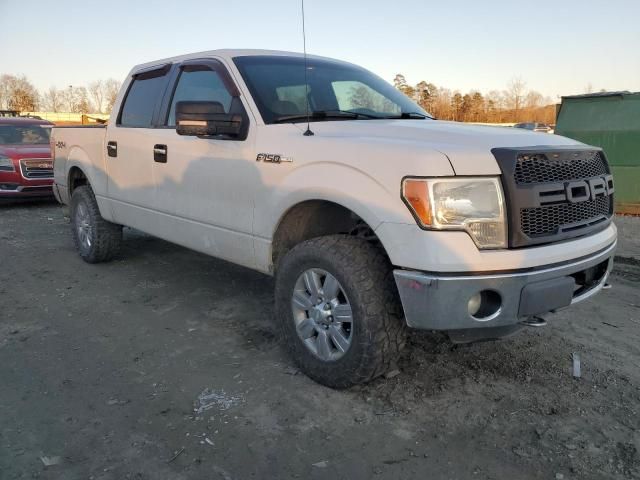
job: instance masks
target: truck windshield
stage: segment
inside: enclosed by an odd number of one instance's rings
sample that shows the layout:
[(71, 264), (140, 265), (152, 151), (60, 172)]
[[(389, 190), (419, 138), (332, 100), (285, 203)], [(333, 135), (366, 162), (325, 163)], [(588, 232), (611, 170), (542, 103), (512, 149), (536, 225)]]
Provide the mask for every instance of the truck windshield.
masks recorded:
[(49, 144), (50, 129), (37, 125), (26, 125), (22, 126), (10, 125), (0, 125), (0, 145), (24, 144), (26, 145), (45, 144)]
[(419, 119), (432, 118), (423, 109), (388, 83), (365, 69), (345, 63), (310, 57), (307, 61), (307, 84), (305, 88), (305, 63), (303, 57), (271, 56), (235, 56), (234, 61), (250, 91), (266, 124), (285, 122), (306, 122), (306, 94), (311, 121), (381, 119)]

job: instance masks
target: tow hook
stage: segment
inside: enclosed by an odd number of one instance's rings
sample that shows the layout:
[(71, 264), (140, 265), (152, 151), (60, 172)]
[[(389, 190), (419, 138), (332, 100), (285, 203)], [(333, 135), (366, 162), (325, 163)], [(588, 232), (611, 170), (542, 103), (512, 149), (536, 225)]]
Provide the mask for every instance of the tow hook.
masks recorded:
[(547, 321), (544, 319), (540, 317), (536, 316), (532, 316), (525, 319), (520, 322), (523, 325), (531, 327), (542, 327), (547, 325)]

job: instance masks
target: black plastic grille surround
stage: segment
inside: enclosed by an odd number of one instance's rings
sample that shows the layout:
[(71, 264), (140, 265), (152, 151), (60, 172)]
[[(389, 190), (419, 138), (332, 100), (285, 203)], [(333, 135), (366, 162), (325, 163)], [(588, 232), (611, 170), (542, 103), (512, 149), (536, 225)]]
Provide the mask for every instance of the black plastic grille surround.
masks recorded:
[(581, 224), (586, 220), (592, 220), (588, 223), (596, 224), (601, 222), (610, 215), (611, 207), (611, 196), (606, 196), (579, 203), (566, 203), (533, 208), (522, 208), (520, 211), (520, 221), (522, 232), (531, 238), (536, 237), (556, 234), (563, 225), (565, 230), (573, 224)]
[(516, 162), (515, 175), (516, 184), (523, 184), (544, 183), (575, 180), (591, 178), (598, 176), (606, 175), (608, 171), (606, 163), (601, 153), (597, 151), (590, 152), (586, 155), (576, 155), (567, 159), (549, 158), (551, 155), (541, 154), (525, 154), (519, 155)]
[[(580, 188), (582, 181), (593, 179), (610, 180), (610, 170), (605, 156), (600, 148), (577, 145), (573, 146), (540, 146), (505, 148), (496, 148), (492, 150), (502, 172), (502, 181), (508, 213), (509, 248), (517, 248), (552, 243), (594, 233), (603, 229), (610, 224), (614, 202), (609, 188), (584, 200), (568, 200), (567, 191)], [(591, 187), (585, 182), (585, 188), (589, 191)]]

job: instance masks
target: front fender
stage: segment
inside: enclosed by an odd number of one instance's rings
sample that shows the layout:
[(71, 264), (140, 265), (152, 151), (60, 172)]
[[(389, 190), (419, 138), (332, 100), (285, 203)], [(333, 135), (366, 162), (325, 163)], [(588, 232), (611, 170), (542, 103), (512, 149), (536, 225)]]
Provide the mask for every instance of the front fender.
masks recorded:
[(300, 203), (311, 200), (321, 200), (333, 202), (350, 210), (360, 217), (374, 230), (383, 222), (404, 223), (414, 223), (413, 218), (400, 198), (400, 182), (396, 190), (392, 191), (362, 170), (352, 166), (333, 162), (316, 162), (301, 166), (283, 178), (277, 188), (270, 189), (269, 198), (262, 202), (257, 201), (254, 228), (254, 235), (268, 239), (272, 239), (280, 221), (291, 208)]

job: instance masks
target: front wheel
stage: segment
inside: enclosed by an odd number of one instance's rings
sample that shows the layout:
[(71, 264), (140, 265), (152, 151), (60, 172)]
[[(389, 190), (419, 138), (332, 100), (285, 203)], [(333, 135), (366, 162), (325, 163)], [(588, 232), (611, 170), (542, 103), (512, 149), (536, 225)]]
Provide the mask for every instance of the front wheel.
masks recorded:
[(72, 193), (70, 214), (73, 240), (77, 250), (82, 259), (89, 263), (98, 263), (110, 260), (118, 253), (122, 239), (122, 226), (106, 221), (101, 215), (93, 192), (90, 187), (85, 185), (76, 188)]
[(276, 310), (283, 334), (294, 360), (303, 372), (316, 381), (329, 387), (342, 388), (368, 381), (388, 371), (396, 361), (405, 342), (405, 326), (389, 261), (377, 247), (363, 240), (344, 235), (332, 235), (303, 242), (286, 254), (279, 266), (276, 278)]

